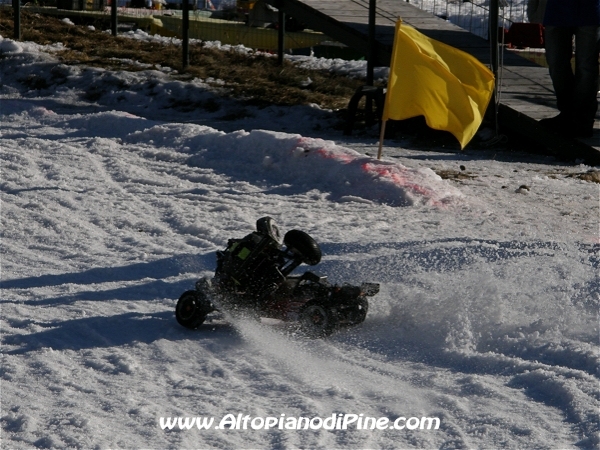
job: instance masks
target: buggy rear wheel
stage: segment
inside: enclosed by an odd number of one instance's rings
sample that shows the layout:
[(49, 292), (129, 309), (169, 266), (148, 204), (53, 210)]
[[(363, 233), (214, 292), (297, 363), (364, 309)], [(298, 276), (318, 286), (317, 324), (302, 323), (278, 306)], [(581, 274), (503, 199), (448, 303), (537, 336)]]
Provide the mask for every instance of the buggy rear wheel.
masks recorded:
[(363, 297), (359, 297), (356, 307), (352, 312), (349, 317), (349, 325), (355, 325), (363, 322), (366, 318), (368, 311), (368, 300)]
[(333, 331), (336, 324), (333, 311), (328, 307), (316, 302), (308, 302), (301, 310), (299, 314), (299, 320), (302, 330), (307, 336), (316, 338), (330, 335)]
[(211, 303), (202, 292), (195, 290), (191, 290), (183, 293), (177, 302), (175, 313), (177, 322), (184, 327), (191, 329), (196, 329), (204, 322), (208, 314), (214, 310)]

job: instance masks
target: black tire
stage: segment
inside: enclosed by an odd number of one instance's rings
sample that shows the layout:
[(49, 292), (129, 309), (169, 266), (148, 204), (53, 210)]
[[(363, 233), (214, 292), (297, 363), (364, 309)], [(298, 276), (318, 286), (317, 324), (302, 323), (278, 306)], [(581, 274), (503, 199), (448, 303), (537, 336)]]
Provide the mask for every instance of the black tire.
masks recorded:
[(281, 237), (279, 228), (275, 222), (272, 218), (267, 216), (262, 218), (258, 219), (256, 224), (257, 232), (263, 236), (268, 236), (270, 237), (279, 244), (281, 244)]
[(312, 338), (316, 338), (329, 336), (334, 330), (336, 325), (335, 316), (332, 310), (328, 307), (318, 302), (311, 301), (302, 308), (299, 314), (299, 321), (303, 333)]
[(202, 292), (195, 290), (191, 290), (183, 293), (180, 297), (176, 306), (175, 314), (177, 322), (184, 327), (191, 329), (196, 329), (204, 322), (208, 314), (209, 313), (214, 310), (211, 303)]
[(302, 262), (309, 265), (315, 265), (320, 262), (322, 255), (321, 250), (318, 244), (311, 236), (304, 232), (299, 230), (289, 230), (284, 237), (284, 243), (287, 248), (297, 254), (302, 258)]
[(350, 318), (350, 325), (354, 325), (362, 323), (366, 318), (368, 311), (368, 301), (365, 297), (360, 297), (357, 304), (356, 309), (352, 311)]

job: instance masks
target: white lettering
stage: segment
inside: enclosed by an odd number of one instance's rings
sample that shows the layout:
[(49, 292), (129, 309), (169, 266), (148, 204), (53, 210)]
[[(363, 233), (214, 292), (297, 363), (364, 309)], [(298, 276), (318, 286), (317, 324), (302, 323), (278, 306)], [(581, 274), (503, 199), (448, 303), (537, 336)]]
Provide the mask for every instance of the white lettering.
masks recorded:
[[(400, 430), (436, 430), (440, 428), (441, 420), (436, 417), (398, 417), (393, 422), (387, 417), (364, 417), (364, 414), (333, 414), (324, 419), (320, 417), (289, 417), (284, 414), (278, 416), (254, 417), (247, 415), (229, 413), (222, 417), (218, 425), (214, 429), (219, 430), (249, 430), (267, 430), (275, 428), (289, 430), (316, 430), (323, 429), (328, 431), (353, 429), (360, 430), (385, 430), (389, 429)], [(159, 424), (162, 430), (190, 430), (194, 428), (201, 430), (213, 429), (214, 417), (159, 417)]]

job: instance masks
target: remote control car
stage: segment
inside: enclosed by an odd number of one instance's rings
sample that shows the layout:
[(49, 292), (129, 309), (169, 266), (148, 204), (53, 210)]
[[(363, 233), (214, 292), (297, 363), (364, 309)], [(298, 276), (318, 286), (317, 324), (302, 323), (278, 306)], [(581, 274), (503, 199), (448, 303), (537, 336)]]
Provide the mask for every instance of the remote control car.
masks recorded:
[(322, 337), (330, 334), (339, 327), (357, 325), (365, 320), (368, 309), (368, 296), (372, 296), (379, 292), (379, 283), (364, 283), (359, 286), (348, 285), (329, 285), (326, 277), (307, 271), (300, 275), (291, 274), (302, 263), (313, 266), (319, 263), (322, 255), (320, 247), (314, 239), (306, 233), (298, 230), (287, 231), (281, 243), (280, 231), (271, 217), (263, 217), (257, 221), (257, 230), (241, 239), (229, 239), (226, 250), (217, 252), (217, 266), (213, 279), (203, 278), (196, 282), (195, 289), (184, 292), (179, 299), (176, 308), (176, 319), (182, 326), (192, 329), (199, 327), (211, 312), (222, 310), (232, 314), (242, 312), (258, 317), (272, 318), (287, 321), (297, 321), (305, 334), (312, 337)]

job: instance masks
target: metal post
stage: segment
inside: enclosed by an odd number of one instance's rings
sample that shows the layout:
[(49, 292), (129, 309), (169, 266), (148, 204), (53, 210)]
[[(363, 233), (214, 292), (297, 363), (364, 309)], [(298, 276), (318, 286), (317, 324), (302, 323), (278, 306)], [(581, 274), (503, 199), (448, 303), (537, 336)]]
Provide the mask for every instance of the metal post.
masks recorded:
[(285, 46), (285, 14), (282, 9), (278, 9), (278, 19), (279, 23), (278, 32), (278, 65), (283, 65)]
[(498, 69), (499, 63), (498, 40), (498, 26), (499, 4), (498, 0), (490, 0), (489, 23), (489, 34), (490, 48), (491, 66), (495, 81), (492, 102), (493, 100), (493, 118), (495, 125), (497, 135), (498, 133), (498, 95)]
[[(469, 19), (469, 31), (472, 32), (473, 30), (473, 26), (474, 8), (474, 4), (472, 3), (470, 3), (471, 7), (471, 11)], [(485, 9), (484, 12), (484, 16), (483, 23), (485, 20)], [(480, 32), (484, 35), (485, 35), (483, 31), (483, 30)]]
[(498, 70), (499, 61), (498, 56), (498, 26), (499, 22), (498, 11), (499, 13), (498, 4), (498, 0), (491, 0), (490, 3), (489, 24), (491, 60), (492, 71), (495, 77), (497, 76)]
[(367, 64), (367, 86), (373, 86), (374, 78), (375, 52), (375, 42), (376, 20), (376, 0), (369, 0), (368, 34), (368, 41)]
[(15, 40), (21, 40), (21, 3), (20, 5), (21, 0), (13, 0), (14, 25), (14, 36)]
[(182, 66), (185, 70), (189, 65), (189, 0), (183, 0), (182, 21), (182, 49), (183, 53), (182, 58)]
[(117, 4), (118, 0), (111, 0), (111, 32), (113, 36), (117, 36), (118, 21), (117, 16)]

